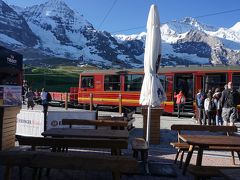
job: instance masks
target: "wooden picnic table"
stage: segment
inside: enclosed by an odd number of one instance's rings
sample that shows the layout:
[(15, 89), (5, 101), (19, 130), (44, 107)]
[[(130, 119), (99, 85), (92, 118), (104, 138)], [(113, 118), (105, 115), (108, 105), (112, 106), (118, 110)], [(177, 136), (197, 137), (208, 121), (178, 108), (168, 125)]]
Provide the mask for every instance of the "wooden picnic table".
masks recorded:
[(117, 139), (128, 139), (129, 135), (129, 132), (126, 130), (119, 130), (101, 129), (81, 129), (63, 128), (53, 128), (48, 130), (47, 130), (42, 133), (43, 136), (60, 137), (65, 137), (84, 138), (100, 138)]
[[(189, 148), (185, 163), (183, 169), (183, 173), (184, 175), (189, 164), (194, 150), (198, 150), (197, 158), (196, 163), (197, 166), (201, 166), (202, 165), (202, 161), (203, 151), (208, 149), (211, 146), (225, 146), (230, 148), (239, 147), (240, 147), (240, 137), (234, 136), (225, 136), (221, 135), (217, 136), (209, 135), (179, 135), (179, 138), (190, 145)], [(197, 145), (197, 149), (196, 147)]]

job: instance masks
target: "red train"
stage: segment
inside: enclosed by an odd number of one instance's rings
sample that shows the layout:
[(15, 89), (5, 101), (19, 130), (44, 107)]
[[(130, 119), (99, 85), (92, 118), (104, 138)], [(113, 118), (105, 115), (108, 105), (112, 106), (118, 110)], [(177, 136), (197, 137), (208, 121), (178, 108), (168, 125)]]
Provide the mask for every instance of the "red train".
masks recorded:
[[(94, 107), (104, 107), (117, 108), (121, 106), (126, 109), (136, 109), (140, 108), (139, 99), (144, 74), (143, 69), (128, 69), (124, 70), (98, 70), (86, 71), (80, 74), (79, 83), (79, 88), (71, 88), (68, 94), (68, 99), (73, 105), (78, 106), (88, 107), (91, 105)], [(203, 66), (193, 65), (186, 67), (187, 66), (163, 67), (159, 68), (159, 76), (167, 96), (167, 101), (163, 102), (162, 105), (165, 113), (175, 113), (177, 110), (174, 99), (173, 94), (181, 89), (184, 93), (186, 97), (186, 104), (184, 110), (185, 114), (193, 114), (195, 109), (195, 97), (198, 89), (202, 89), (206, 91), (217, 87), (223, 90), (224, 86), (228, 81), (233, 81), (234, 87), (240, 90), (240, 66)], [(61, 93), (52, 92), (53, 100), (65, 102), (66, 95)]]

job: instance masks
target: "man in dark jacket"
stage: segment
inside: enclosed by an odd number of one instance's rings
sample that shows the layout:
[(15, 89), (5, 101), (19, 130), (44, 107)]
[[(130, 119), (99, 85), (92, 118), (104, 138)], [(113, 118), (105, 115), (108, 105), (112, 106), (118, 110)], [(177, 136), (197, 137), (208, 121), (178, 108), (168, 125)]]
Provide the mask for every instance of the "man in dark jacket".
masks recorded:
[(197, 94), (196, 97), (196, 103), (198, 111), (198, 123), (201, 124), (202, 124), (202, 121), (204, 117), (205, 112), (204, 111), (204, 105), (205, 95), (203, 91), (202, 93), (202, 89), (199, 89)]
[(233, 89), (233, 85), (232, 82), (228, 82), (228, 88), (223, 91), (222, 94), (220, 101), (221, 101), (222, 109), (222, 117), (224, 124), (224, 125), (228, 125), (232, 126), (237, 119), (237, 105), (240, 104), (240, 95), (237, 91)]

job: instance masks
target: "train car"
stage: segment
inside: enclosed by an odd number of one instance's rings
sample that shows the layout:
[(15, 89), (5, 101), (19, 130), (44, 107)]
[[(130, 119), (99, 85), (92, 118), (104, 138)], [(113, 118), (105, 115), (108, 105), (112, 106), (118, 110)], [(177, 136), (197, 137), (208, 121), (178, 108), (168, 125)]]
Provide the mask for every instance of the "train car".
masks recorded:
[[(124, 70), (98, 70), (81, 72), (79, 80), (78, 99), (78, 104), (85, 106), (92, 104), (95, 107), (105, 107), (118, 108), (120, 105), (126, 109), (138, 109), (142, 106), (139, 103), (140, 92), (144, 75), (143, 69), (126, 69)], [(163, 102), (161, 106), (164, 108), (164, 112), (173, 114), (177, 112), (174, 96), (174, 92), (178, 93), (181, 89), (186, 97), (186, 101), (184, 109), (184, 113), (193, 115), (195, 111), (195, 97), (198, 89), (202, 89), (205, 91), (219, 87), (223, 91), (224, 86), (228, 81), (232, 81), (235, 87), (233, 87), (239, 89), (240, 85), (240, 66), (226, 66), (222, 65), (214, 66), (209, 65), (207, 66), (191, 65), (189, 66), (159, 67), (159, 78), (165, 90), (167, 97), (167, 101)]]
[(68, 104), (68, 106), (74, 107), (78, 107), (78, 87), (70, 87), (69, 92), (48, 92), (50, 93), (52, 98), (52, 102), (49, 104), (61, 106), (65, 106), (66, 100)]

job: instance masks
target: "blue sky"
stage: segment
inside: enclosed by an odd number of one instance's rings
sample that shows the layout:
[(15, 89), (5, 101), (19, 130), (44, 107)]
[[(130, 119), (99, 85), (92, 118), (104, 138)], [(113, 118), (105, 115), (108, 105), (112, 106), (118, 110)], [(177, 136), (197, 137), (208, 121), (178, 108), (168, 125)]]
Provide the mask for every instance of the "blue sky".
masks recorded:
[[(174, 20), (179, 20), (185, 17), (196, 17), (209, 14), (217, 13), (225, 11), (234, 10), (239, 9), (234, 12), (199, 18), (198, 21), (204, 24), (211, 25), (219, 27), (224, 27), (228, 28), (232, 26), (237, 22), (240, 22), (240, 0), (64, 0), (72, 9), (76, 10), (86, 18), (95, 28), (101, 30), (105, 30), (111, 33), (118, 34), (129, 34), (138, 33), (146, 31), (146, 23), (149, 10), (151, 4), (155, 4), (158, 6), (160, 15), (160, 20), (162, 23)], [(48, 0), (4, 0), (5, 2), (23, 7), (42, 3)], [(116, 2), (108, 16), (106, 16), (112, 6)], [(106, 19), (104, 20), (105, 15)]]

